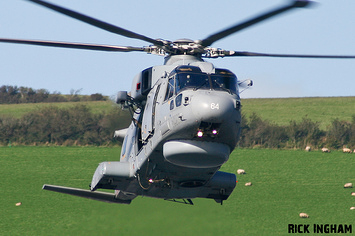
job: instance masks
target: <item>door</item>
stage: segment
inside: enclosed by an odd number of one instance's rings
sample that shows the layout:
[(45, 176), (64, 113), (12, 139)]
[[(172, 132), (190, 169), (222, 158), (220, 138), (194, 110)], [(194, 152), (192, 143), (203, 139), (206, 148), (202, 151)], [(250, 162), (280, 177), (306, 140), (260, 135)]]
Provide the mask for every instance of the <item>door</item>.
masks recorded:
[(157, 100), (160, 88), (160, 83), (158, 86), (154, 87), (150, 93), (148, 95), (143, 117), (142, 122), (142, 140), (145, 141), (151, 136), (153, 135), (155, 127), (156, 109)]

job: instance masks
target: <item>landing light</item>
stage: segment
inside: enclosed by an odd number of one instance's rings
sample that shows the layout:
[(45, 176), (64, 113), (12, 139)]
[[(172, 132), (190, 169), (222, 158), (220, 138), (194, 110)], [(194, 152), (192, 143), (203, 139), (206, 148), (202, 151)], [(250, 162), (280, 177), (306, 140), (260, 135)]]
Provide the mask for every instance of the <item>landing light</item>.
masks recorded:
[(212, 134), (215, 135), (218, 133), (217, 130), (212, 130)]
[(197, 134), (198, 137), (202, 137), (203, 136), (203, 132), (202, 131), (198, 131)]

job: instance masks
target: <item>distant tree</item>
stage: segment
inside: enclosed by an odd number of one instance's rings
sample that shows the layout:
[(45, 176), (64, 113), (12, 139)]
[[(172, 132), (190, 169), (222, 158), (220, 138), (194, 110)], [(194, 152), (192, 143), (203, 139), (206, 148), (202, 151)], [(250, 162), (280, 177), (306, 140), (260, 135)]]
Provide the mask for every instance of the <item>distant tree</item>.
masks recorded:
[(312, 145), (312, 146), (316, 147), (320, 144), (321, 140), (322, 137), (325, 136), (325, 132), (320, 130), (319, 126), (319, 122), (314, 122), (309, 119), (305, 117), (306, 118), (303, 118), (301, 122), (291, 121), (287, 129), (290, 140), (292, 142), (292, 146), (299, 148), (304, 148), (308, 145)]
[(103, 95), (99, 93), (94, 93), (96, 94), (91, 94), (90, 96), (90, 100), (93, 101), (104, 101), (106, 100), (104, 96)]
[(75, 102), (80, 101), (79, 95), (82, 90), (82, 88), (80, 89), (76, 89), (78, 90), (71, 89), (70, 92), (70, 99), (68, 99), (72, 102)]
[(19, 132), (20, 129), (19, 124), (19, 120), (15, 118), (11, 117), (2, 116), (1, 118), (0, 116), (0, 144), (5, 145), (6, 145), (10, 142), (12, 142), (17, 141), (20, 137), (21, 134)]
[(70, 90), (70, 95), (62, 95), (57, 92), (51, 94), (48, 90), (44, 89), (35, 89), (21, 86), (21, 87), (6, 85), (2, 85), (0, 88), (0, 104), (4, 104), (27, 103), (32, 103), (55, 102), (67, 102), (90, 101), (105, 101), (106, 97), (99, 93), (88, 95), (79, 95), (82, 89), (75, 90), (73, 89)]
[[(353, 123), (346, 121), (341, 121), (338, 119), (334, 119), (336, 120), (333, 120), (329, 128), (327, 136), (327, 144), (331, 147), (337, 149), (342, 147), (343, 146), (348, 144), (354, 137), (355, 133), (352, 133), (354, 123)], [(353, 122), (355, 118), (353, 116)]]

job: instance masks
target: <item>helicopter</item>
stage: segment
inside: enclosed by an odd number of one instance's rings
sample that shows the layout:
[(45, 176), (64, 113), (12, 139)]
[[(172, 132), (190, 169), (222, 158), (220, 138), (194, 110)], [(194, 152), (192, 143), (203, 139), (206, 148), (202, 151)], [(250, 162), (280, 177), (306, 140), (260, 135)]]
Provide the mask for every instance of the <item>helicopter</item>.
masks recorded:
[[(131, 112), (132, 121), (128, 128), (115, 131), (114, 136), (123, 142), (119, 161), (107, 161), (100, 163), (94, 173), (89, 189), (83, 189), (44, 184), (43, 189), (77, 196), (112, 203), (129, 204), (138, 196), (145, 196), (193, 205), (192, 199), (199, 198), (212, 199), (221, 204), (228, 199), (236, 186), (237, 179), (235, 174), (220, 171), (221, 166), (227, 162), (239, 139), (241, 130), (241, 112), (240, 87), (244, 86), (249, 87), (253, 85), (251, 80), (239, 81), (233, 72), (224, 68), (217, 68), (203, 58), (245, 57), (325, 58), (332, 59), (354, 59), (355, 56), (274, 54), (227, 50), (211, 47), (215, 42), (249, 27), (291, 10), (310, 6), (314, 2), (306, 0), (296, 0), (220, 31), (201, 40), (181, 39), (173, 41), (151, 38), (122, 28), (60, 6), (41, 0), (26, 0), (112, 33), (134, 39), (144, 41), (150, 44), (144, 47), (120, 46), (35, 40), (0, 38), (0, 42), (88, 50), (115, 52), (141, 52), (164, 56), (164, 64), (150, 67), (138, 73), (133, 79), (131, 91), (119, 91), (115, 102)], [(113, 193), (97, 191), (99, 189), (113, 190)]]

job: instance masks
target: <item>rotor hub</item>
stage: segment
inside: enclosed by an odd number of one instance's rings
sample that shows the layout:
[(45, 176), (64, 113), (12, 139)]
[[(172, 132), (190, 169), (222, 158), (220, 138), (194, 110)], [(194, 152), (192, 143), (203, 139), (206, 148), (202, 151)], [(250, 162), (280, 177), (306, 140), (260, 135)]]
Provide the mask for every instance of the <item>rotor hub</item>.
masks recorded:
[(170, 51), (167, 51), (168, 54), (173, 55), (199, 55), (197, 56), (204, 54), (205, 51), (203, 46), (190, 39), (179, 39), (172, 42)]

